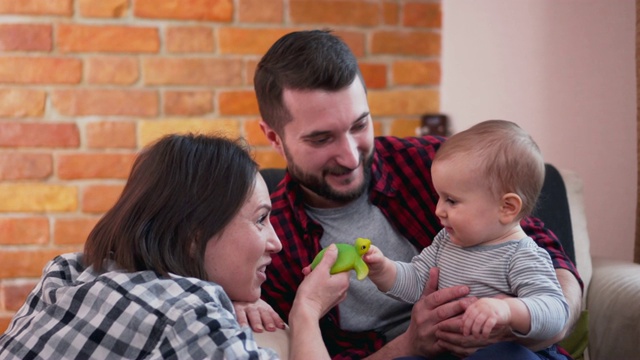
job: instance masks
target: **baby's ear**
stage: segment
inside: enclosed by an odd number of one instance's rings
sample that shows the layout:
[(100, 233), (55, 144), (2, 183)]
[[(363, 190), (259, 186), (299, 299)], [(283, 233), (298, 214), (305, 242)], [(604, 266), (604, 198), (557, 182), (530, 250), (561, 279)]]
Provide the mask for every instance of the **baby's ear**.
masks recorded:
[(512, 193), (508, 193), (503, 195), (500, 202), (500, 221), (502, 224), (506, 224), (514, 222), (518, 216), (522, 208), (522, 200), (518, 194)]

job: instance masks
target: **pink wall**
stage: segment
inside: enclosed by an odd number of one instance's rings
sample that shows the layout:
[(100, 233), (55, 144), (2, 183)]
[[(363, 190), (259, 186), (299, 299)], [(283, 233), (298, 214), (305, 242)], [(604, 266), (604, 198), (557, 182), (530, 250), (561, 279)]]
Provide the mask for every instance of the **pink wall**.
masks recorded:
[(635, 37), (635, 0), (597, 0), (575, 1), (533, 0), (489, 0), (467, 1), (443, 0), (443, 43), (441, 99), (441, 111), (450, 115), (454, 131), (462, 130), (481, 120), (499, 118), (515, 121), (532, 134), (540, 146), (547, 161), (559, 167), (576, 171), (584, 181), (586, 210), (592, 255), (632, 261), (634, 240), (637, 184), (637, 156)]

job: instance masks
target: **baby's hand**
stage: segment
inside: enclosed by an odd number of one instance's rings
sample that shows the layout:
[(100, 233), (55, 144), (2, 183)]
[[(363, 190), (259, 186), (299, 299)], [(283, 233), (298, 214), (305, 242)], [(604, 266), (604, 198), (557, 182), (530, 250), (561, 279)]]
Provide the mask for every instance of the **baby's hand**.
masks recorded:
[(364, 262), (368, 265), (369, 269), (369, 276), (375, 276), (383, 270), (385, 259), (384, 255), (379, 248), (371, 244), (368, 252), (364, 254), (362, 258)]
[(482, 298), (470, 305), (466, 310), (462, 318), (462, 331), (464, 336), (472, 335), (479, 338), (489, 338), (492, 330), (496, 325), (509, 325), (511, 320), (511, 311), (507, 302), (503, 299), (489, 298)]
[(264, 301), (260, 299), (254, 303), (244, 302), (233, 302), (233, 304), (238, 322), (242, 326), (250, 325), (253, 331), (257, 332), (261, 332), (265, 329), (268, 331), (274, 331), (278, 328), (285, 329), (285, 324), (284, 322), (271, 306)]

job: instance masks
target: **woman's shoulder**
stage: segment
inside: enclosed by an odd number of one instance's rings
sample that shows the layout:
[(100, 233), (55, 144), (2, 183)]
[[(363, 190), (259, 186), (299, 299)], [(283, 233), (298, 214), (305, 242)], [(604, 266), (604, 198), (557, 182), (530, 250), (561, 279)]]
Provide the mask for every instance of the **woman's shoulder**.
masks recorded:
[(146, 304), (152, 308), (160, 310), (167, 314), (171, 312), (181, 312), (188, 311), (205, 305), (224, 308), (228, 311), (232, 311), (233, 305), (221, 286), (214, 283), (195, 278), (172, 275), (164, 277), (154, 271), (141, 271), (132, 273), (105, 273), (102, 281), (111, 282), (125, 291), (130, 299)]

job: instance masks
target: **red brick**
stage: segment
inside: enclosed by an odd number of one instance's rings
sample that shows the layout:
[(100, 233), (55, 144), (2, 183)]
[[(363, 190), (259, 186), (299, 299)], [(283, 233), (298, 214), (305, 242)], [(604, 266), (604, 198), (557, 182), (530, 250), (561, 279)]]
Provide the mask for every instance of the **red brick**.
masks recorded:
[(271, 148), (266, 148), (262, 149), (253, 149), (252, 154), (254, 157), (255, 161), (259, 164), (260, 168), (268, 168), (273, 167), (278, 168), (282, 168), (286, 167), (286, 162), (284, 158), (276, 151)]
[(441, 48), (441, 39), (440, 34), (433, 32), (409, 32), (387, 31), (378, 31), (373, 33), (371, 50), (373, 54), (409, 55), (432, 56), (439, 56)]
[(17, 245), (38, 244), (40, 245), (49, 243), (49, 220), (45, 217), (27, 217), (23, 218), (0, 218), (0, 244), (5, 245)]
[(79, 7), (80, 13), (83, 17), (104, 18), (120, 18), (124, 16), (128, 9), (128, 0), (102, 0), (98, 1), (92, 0), (79, 0)]
[(391, 130), (389, 135), (400, 137), (405, 137), (416, 136), (417, 134), (416, 130), (420, 127), (420, 123), (421, 123), (420, 119), (416, 118), (417, 119), (396, 119), (392, 121), (391, 126)]
[(368, 102), (370, 106), (371, 113), (375, 116), (404, 115), (419, 115), (431, 112), (438, 112), (439, 106), (439, 94), (437, 90), (427, 89), (412, 89), (410, 90), (373, 90), (368, 93)]
[(67, 245), (72, 244), (84, 244), (89, 234), (100, 218), (61, 218), (55, 220), (54, 233), (53, 237), (55, 244)]
[(72, 0), (0, 0), (0, 13), (5, 14), (17, 14), (40, 15), (62, 15), (71, 16), (73, 13), (73, 5)]
[(219, 112), (223, 115), (259, 115), (258, 105), (255, 93), (256, 92), (247, 90), (248, 91), (224, 91), (219, 93), (218, 98), (218, 102), (220, 107)]
[(221, 134), (233, 138), (240, 137), (240, 124), (239, 120), (233, 119), (209, 118), (199, 118), (197, 119), (157, 119), (140, 121), (138, 125), (138, 142), (141, 147), (147, 145), (165, 135), (174, 133)]
[(87, 146), (90, 148), (119, 148), (132, 149), (136, 148), (136, 126), (135, 122), (127, 121), (101, 121), (97, 122), (92, 122), (87, 124), (86, 129)]
[(164, 113), (167, 115), (183, 115), (187, 116), (202, 115), (210, 113), (213, 111), (213, 93), (210, 91), (166, 91), (164, 95)]
[(14, 151), (9, 153), (0, 153), (0, 181), (5, 180), (19, 180), (38, 179), (40, 180), (48, 178), (52, 173), (52, 157), (50, 154), (34, 153), (19, 153)]
[(253, 60), (249, 59), (246, 61), (244, 73), (245, 79), (244, 85), (253, 85), (253, 80), (258, 62), (258, 60)]
[(61, 52), (111, 52), (134, 53), (157, 53), (160, 47), (158, 30), (154, 27), (117, 26), (105, 25), (103, 26), (58, 24), (56, 45)]
[(75, 123), (46, 123), (0, 122), (0, 147), (60, 147), (65, 148), (78, 147), (80, 142), (78, 129)]
[(3, 333), (7, 331), (5, 330), (8, 330), (9, 325), (12, 319), (13, 314), (8, 315), (6, 314), (0, 314), (0, 333)]
[(140, 78), (138, 62), (137, 58), (133, 57), (93, 57), (87, 59), (87, 82), (93, 84), (106, 84), (129, 85), (134, 83)]
[[(77, 188), (73, 186), (57, 185), (52, 185), (40, 183), (31, 183), (24, 182), (20, 183), (0, 183), (0, 212), (69, 212), (77, 210), (78, 200)], [(1, 260), (0, 264), (4, 264)]]
[(261, 0), (240, 0), (238, 16), (240, 22), (259, 23), (282, 23), (283, 19), (283, 0), (271, 0), (267, 1)]
[(196, 85), (219, 86), (235, 86), (242, 84), (242, 76), (243, 64), (241, 60), (237, 59), (215, 59), (183, 58), (148, 58), (143, 60), (143, 76), (145, 85)]
[(403, 19), (403, 25), (410, 27), (438, 28), (442, 28), (441, 7), (440, 3), (427, 3), (409, 2), (404, 4)]
[(50, 51), (52, 48), (52, 29), (51, 25), (26, 24), (2, 24), (0, 27), (0, 51)]
[(0, 116), (5, 117), (12, 117), (16, 118), (27, 117), (39, 117), (43, 116), (45, 108), (46, 95), (45, 91), (24, 89), (10, 88), (12, 89), (0, 89)]
[(143, 90), (109, 90), (77, 89), (70, 89), (66, 90), (54, 90), (52, 96), (52, 103), (55, 109), (61, 114), (69, 116), (98, 115), (149, 116), (156, 116), (158, 113), (158, 95), (155, 91)]
[(209, 21), (228, 22), (232, 20), (233, 12), (233, 0), (175, 0), (169, 1), (147, 0), (135, 0), (134, 16), (145, 18), (174, 19)]
[(221, 54), (252, 54), (262, 56), (271, 46), (276, 40), (295, 29), (273, 28), (248, 28), (226, 27), (217, 28), (219, 42), (218, 47)]
[(244, 136), (248, 143), (254, 146), (270, 146), (270, 143), (262, 131), (259, 125), (260, 119), (250, 120), (244, 122)]
[(366, 26), (373, 26), (378, 25), (380, 21), (381, 9), (380, 4), (372, 2), (356, 1), (347, 1), (343, 0), (337, 1), (291, 1), (289, 4), (289, 10), (292, 23), (297, 24), (326, 24), (343, 25)]
[(82, 211), (89, 213), (103, 213), (109, 210), (115, 204), (122, 192), (124, 185), (120, 186), (116, 185), (95, 185), (86, 187), (82, 196)]
[(75, 84), (80, 82), (82, 75), (82, 63), (80, 59), (45, 57), (2, 57), (0, 60), (0, 82), (5, 83), (36, 84)]
[(57, 163), (58, 177), (65, 180), (86, 179), (126, 179), (128, 176), (136, 155), (132, 153), (120, 154), (88, 153), (78, 153), (74, 154), (59, 154)]
[(341, 38), (345, 42), (356, 57), (361, 57), (365, 55), (366, 39), (365, 33), (349, 31), (337, 30), (333, 33)]
[(440, 78), (441, 74), (439, 61), (398, 61), (393, 64), (393, 81), (395, 85), (438, 85), (440, 82)]
[(379, 121), (375, 121), (374, 119), (373, 123), (374, 133), (376, 135), (389, 135), (389, 133), (383, 131), (383, 124)]
[(0, 263), (4, 264), (0, 268), (0, 279), (26, 277), (37, 278), (41, 276), (44, 266), (56, 256), (65, 253), (79, 250), (78, 247), (66, 247), (62, 248), (29, 250), (5, 250), (0, 253)]
[(213, 52), (215, 43), (214, 44), (213, 30), (208, 27), (182, 26), (180, 27), (171, 27), (167, 29), (166, 36), (166, 47), (169, 52), (176, 53), (206, 53)]
[(21, 281), (3, 282), (2, 287), (1, 287), (4, 297), (4, 309), (11, 311), (17, 311), (24, 303), (27, 297), (31, 291), (36, 287), (37, 281), (32, 280), (30, 281)]
[(386, 0), (383, 4), (383, 20), (385, 25), (397, 25), (399, 22), (399, 5), (396, 1), (392, 2)]
[(387, 85), (387, 67), (385, 64), (373, 63), (360, 62), (359, 67), (364, 79), (366, 85), (368, 89), (376, 89), (385, 88)]

